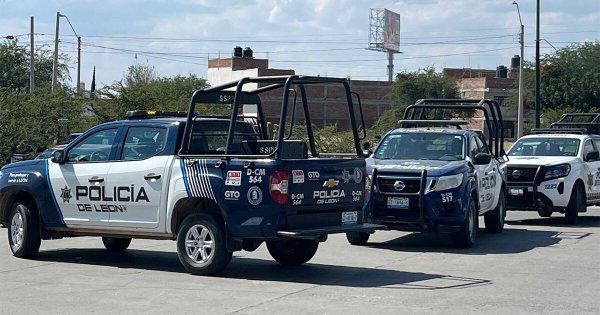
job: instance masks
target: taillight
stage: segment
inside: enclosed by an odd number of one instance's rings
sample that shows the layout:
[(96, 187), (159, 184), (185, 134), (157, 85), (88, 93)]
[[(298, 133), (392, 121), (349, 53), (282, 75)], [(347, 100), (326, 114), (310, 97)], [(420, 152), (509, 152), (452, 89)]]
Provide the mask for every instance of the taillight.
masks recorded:
[(272, 198), (276, 203), (284, 205), (288, 203), (288, 197), (289, 199), (288, 190), (288, 175), (287, 171), (278, 170), (273, 173), (270, 177), (269, 185), (270, 189), (270, 193)]

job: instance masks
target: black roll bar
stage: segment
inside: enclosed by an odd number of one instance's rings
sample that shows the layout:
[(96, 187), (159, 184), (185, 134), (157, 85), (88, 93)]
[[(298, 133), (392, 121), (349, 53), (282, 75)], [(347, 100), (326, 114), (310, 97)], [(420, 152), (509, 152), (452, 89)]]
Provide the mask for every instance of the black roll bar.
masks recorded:
[[(342, 78), (320, 77), (291, 75), (286, 76), (247, 77), (239, 80), (195, 91), (190, 100), (183, 140), (179, 155), (184, 156), (190, 155), (189, 150), (192, 135), (194, 112), (198, 103), (209, 104), (230, 104), (232, 108), (225, 152), (224, 156), (233, 156), (231, 152), (235, 131), (235, 124), (241, 104), (257, 104), (258, 114), (258, 119), (261, 125), (261, 131), (263, 138), (267, 138), (266, 125), (260, 98), (260, 94), (283, 87), (283, 98), (279, 123), (279, 129), (276, 149), (271, 155), (278, 159), (282, 159), (282, 149), (285, 133), (286, 116), (289, 104), (289, 90), (295, 86), (299, 86), (306, 122), (310, 148), (313, 155), (318, 156), (316, 148), (307, 100), (305, 84), (341, 84), (345, 91), (356, 152), (357, 157), (364, 157), (360, 145), (360, 139), (356, 127), (356, 118), (353, 106), (352, 92), (347, 79)], [(244, 86), (250, 83), (261, 84), (258, 88), (248, 91), (243, 90)], [(364, 121), (359, 97), (359, 108), (361, 112), (361, 118), (364, 125)], [(235, 87), (235, 91), (227, 90)]]
[[(403, 115), (403, 120), (425, 120), (426, 110), (433, 109), (474, 110), (480, 110), (483, 112), (486, 126), (489, 131), (491, 140), (487, 147), (498, 157), (504, 155), (504, 144), (503, 119), (499, 104), (495, 100), (481, 99), (421, 99), (414, 104), (407, 107)], [(418, 109), (418, 118), (417, 116)]]

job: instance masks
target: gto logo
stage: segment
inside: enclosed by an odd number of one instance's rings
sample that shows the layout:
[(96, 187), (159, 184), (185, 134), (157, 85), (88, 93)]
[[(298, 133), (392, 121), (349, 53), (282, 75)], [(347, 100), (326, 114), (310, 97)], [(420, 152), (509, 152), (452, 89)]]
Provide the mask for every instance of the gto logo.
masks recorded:
[(238, 200), (240, 197), (240, 192), (238, 191), (225, 191), (224, 195), (225, 199), (236, 200)]
[(308, 179), (311, 180), (319, 180), (320, 177), (320, 173), (317, 171), (309, 171), (308, 173), (307, 171)]

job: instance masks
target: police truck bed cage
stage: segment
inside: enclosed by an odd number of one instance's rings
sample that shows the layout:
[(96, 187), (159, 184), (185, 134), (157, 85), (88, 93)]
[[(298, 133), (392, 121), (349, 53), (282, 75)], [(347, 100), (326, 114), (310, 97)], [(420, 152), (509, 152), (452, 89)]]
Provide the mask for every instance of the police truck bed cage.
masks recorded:
[(447, 110), (472, 111), (478, 110), (483, 112), (485, 124), (489, 133), (489, 149), (497, 157), (505, 155), (504, 146), (503, 120), (499, 105), (496, 101), (487, 99), (421, 99), (414, 104), (407, 107), (404, 113), (403, 118), (399, 123), (404, 122), (405, 125), (408, 120), (409, 124), (415, 124), (410, 121), (421, 121), (425, 124), (441, 121), (445, 121), (448, 126), (457, 126), (461, 123), (453, 123), (453, 121), (462, 121), (457, 119), (439, 120), (433, 120), (427, 119), (428, 111)]
[(561, 133), (584, 134), (600, 134), (600, 113), (568, 113), (562, 115), (560, 119), (556, 122), (551, 124), (550, 128), (542, 129), (535, 129), (533, 133)]
[[(190, 101), (182, 145), (179, 155), (183, 157), (195, 155), (190, 152), (190, 146), (192, 138), (194, 123), (199, 116), (195, 114), (197, 104), (205, 104), (209, 106), (222, 104), (231, 105), (230, 122), (225, 150), (221, 156), (225, 158), (236, 157), (261, 158), (274, 158), (278, 160), (286, 157), (281, 152), (286, 150), (291, 140), (285, 136), (289, 105), (292, 103), (291, 116), (291, 126), (295, 125), (294, 121), (298, 96), (303, 110), (306, 126), (309, 146), (308, 150), (313, 157), (319, 157), (315, 143), (306, 90), (306, 85), (326, 84), (337, 85), (343, 88), (348, 109), (348, 115), (354, 139), (354, 146), (356, 150), (355, 157), (363, 157), (359, 141), (366, 138), (366, 132), (364, 128), (359, 136), (355, 111), (360, 114), (360, 121), (364, 127), (364, 120), (359, 94), (351, 91), (347, 79), (341, 78), (319, 77), (291, 75), (285, 76), (247, 77), (239, 80), (201, 90), (195, 91)], [(233, 151), (236, 134), (236, 125), (234, 121), (239, 120), (239, 112), (243, 105), (256, 105), (257, 113), (258, 128), (263, 142), (269, 142), (275, 146), (270, 154), (259, 155), (255, 154), (237, 154)], [(268, 96), (274, 96), (273, 92), (281, 90), (282, 100), (276, 141), (269, 141), (261, 99), (261, 94), (271, 92)], [(354, 109), (353, 98), (357, 98), (358, 110)]]

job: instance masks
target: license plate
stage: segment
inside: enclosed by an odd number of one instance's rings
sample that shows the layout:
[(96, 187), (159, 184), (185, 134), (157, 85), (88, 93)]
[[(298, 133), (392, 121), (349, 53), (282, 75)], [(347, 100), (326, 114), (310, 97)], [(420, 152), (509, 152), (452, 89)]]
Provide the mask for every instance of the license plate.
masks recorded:
[(388, 197), (387, 200), (387, 207), (389, 208), (404, 209), (408, 209), (409, 207), (409, 198), (405, 197)]
[(356, 211), (350, 211), (346, 212), (342, 212), (341, 221), (342, 225), (346, 225), (357, 224), (358, 212)]
[(526, 191), (526, 188), (509, 188), (509, 192), (508, 190), (509, 195), (518, 196), (522, 196), (524, 195), (524, 191)]

